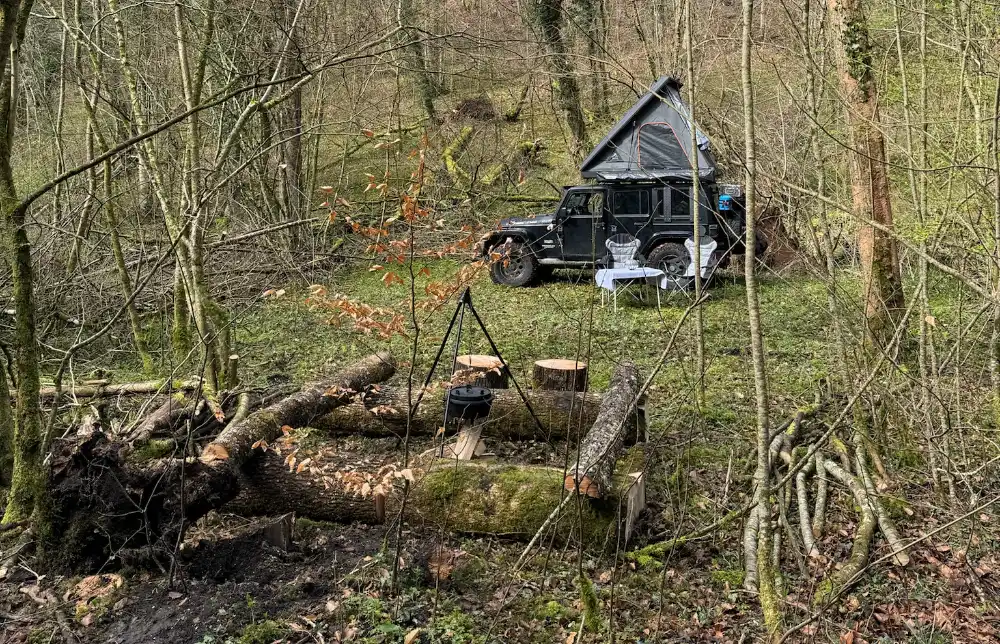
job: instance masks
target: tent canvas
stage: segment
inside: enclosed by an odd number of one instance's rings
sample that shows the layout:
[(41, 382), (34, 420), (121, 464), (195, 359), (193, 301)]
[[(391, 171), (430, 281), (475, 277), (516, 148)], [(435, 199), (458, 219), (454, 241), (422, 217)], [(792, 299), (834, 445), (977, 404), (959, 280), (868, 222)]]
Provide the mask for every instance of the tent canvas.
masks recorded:
[[(650, 89), (622, 118), (608, 134), (594, 149), (581, 166), (582, 177), (607, 181), (618, 180), (646, 180), (691, 179), (692, 171), (690, 157), (692, 124), (689, 111), (681, 96), (681, 83), (673, 77), (661, 77)], [(706, 136), (697, 129), (697, 153), (699, 178), (714, 181), (716, 165)]]

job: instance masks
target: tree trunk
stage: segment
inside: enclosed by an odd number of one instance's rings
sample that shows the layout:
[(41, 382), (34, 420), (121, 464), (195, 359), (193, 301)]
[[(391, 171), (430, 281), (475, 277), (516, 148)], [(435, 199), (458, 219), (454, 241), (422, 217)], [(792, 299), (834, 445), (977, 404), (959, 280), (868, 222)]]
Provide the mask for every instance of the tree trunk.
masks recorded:
[(38, 395), (40, 380), (33, 286), (34, 274), (25, 208), (19, 204), (13, 175), (12, 154), (15, 138), (19, 75), (18, 58), (32, 4), (31, 0), (4, 0), (0, 5), (0, 71), (4, 76), (0, 88), (0, 228), (0, 242), (12, 268), (12, 292), (15, 315), (15, 346), (14, 363), (17, 380), (14, 421), (12, 481), (3, 523), (15, 523), (33, 518), (38, 535), (47, 536), (49, 530), (46, 480), (42, 460), (41, 410)]
[[(601, 394), (537, 391), (528, 392), (528, 397), (535, 412), (548, 432), (548, 436), (541, 436), (534, 420), (520, 396), (513, 390), (495, 390), (490, 417), (499, 420), (485, 424), (485, 435), (508, 440), (551, 440), (574, 439), (582, 435), (596, 420), (602, 399)], [(407, 393), (405, 387), (385, 386), (378, 391), (367, 394), (364, 399), (338, 409), (311, 422), (311, 427), (336, 435), (392, 436), (403, 437), (406, 431)], [(444, 391), (437, 390), (426, 392), (411, 421), (410, 435), (435, 435), (443, 423), (444, 407)], [(629, 416), (626, 432), (626, 444), (630, 445), (645, 440), (646, 424), (644, 411), (638, 408), (635, 414)]]
[(228, 427), (211, 443), (204, 449), (201, 459), (207, 463), (219, 460), (228, 461), (232, 469), (238, 469), (252, 456), (255, 442), (263, 440), (268, 443), (281, 436), (283, 427), (307, 427), (316, 419), (339, 407), (348, 404), (369, 385), (386, 380), (395, 373), (395, 360), (387, 353), (381, 353), (369, 357), (342, 371), (329, 381), (318, 382), (307, 385), (301, 391), (247, 417), (243, 422)]
[[(427, 468), (411, 470), (414, 479), (407, 494), (406, 519), (409, 523), (465, 533), (494, 535), (515, 539), (530, 539), (563, 500), (561, 469), (507, 464), (487, 464), (436, 458)], [(247, 485), (236, 499), (224, 506), (224, 511), (246, 516), (271, 516), (291, 512), (310, 519), (342, 523), (382, 524), (396, 519), (401, 508), (402, 490), (401, 479), (389, 477), (383, 492), (366, 491), (363, 495), (357, 487), (350, 488), (331, 478), (290, 471), (278, 455), (270, 452), (247, 468)], [(554, 528), (560, 544), (582, 533), (584, 544), (601, 546), (609, 535), (613, 538), (619, 509), (617, 499), (599, 503), (583, 501), (579, 516), (575, 507), (568, 507)], [(622, 507), (622, 520), (627, 519), (626, 508)]]
[(605, 48), (607, 37), (607, 30), (606, 9), (603, 0), (581, 0), (580, 5), (583, 15), (583, 23), (586, 31), (585, 36), (587, 44), (587, 56), (590, 70), (591, 96), (591, 106), (597, 119), (607, 118), (610, 112), (607, 95), (606, 70), (604, 61), (606, 57)]
[(835, 48), (842, 90), (847, 108), (852, 147), (851, 158), (852, 202), (853, 215), (861, 225), (859, 237), (868, 341), (881, 346), (890, 338), (903, 308), (903, 295), (895, 240), (890, 233), (875, 226), (891, 230), (893, 224), (885, 146), (877, 97), (867, 23), (860, 0), (828, 0), (832, 26), (841, 46)]
[(753, 14), (753, 0), (742, 0), (742, 43), (741, 80), (744, 105), (745, 178), (746, 188), (746, 247), (744, 267), (755, 386), (757, 464), (753, 479), (753, 498), (756, 503), (744, 533), (745, 554), (747, 562), (745, 584), (757, 590), (766, 627), (771, 642), (780, 639), (782, 616), (776, 585), (776, 573), (772, 559), (773, 535), (771, 531), (770, 446), (769, 402), (759, 299), (755, 273), (755, 251), (756, 163), (755, 112), (751, 62)]
[(398, 26), (403, 32), (406, 43), (405, 50), (408, 56), (412, 75), (421, 104), (428, 118), (432, 124), (437, 120), (436, 110), (433, 101), (435, 94), (435, 87), (427, 68), (423, 45), (418, 39), (420, 33), (416, 28), (416, 13), (413, 5), (415, 0), (398, 0), (397, 11)]
[(564, 481), (565, 489), (599, 499), (608, 496), (613, 488), (613, 475), (616, 462), (624, 445), (626, 430), (641, 403), (638, 399), (640, 392), (639, 372), (633, 363), (625, 362), (617, 368), (612, 378), (610, 387), (603, 399), (597, 419), (580, 444), (577, 461), (569, 469)]
[[(280, 118), (284, 126), (279, 130), (279, 136), (285, 140), (281, 147), (282, 168), (281, 173), (280, 193), (286, 221), (297, 221), (302, 218), (303, 208), (303, 192), (302, 188), (303, 170), (302, 139), (303, 126), (302, 111), (302, 88), (294, 88), (286, 106), (280, 107)], [(300, 24), (294, 21), (297, 1), (289, 0), (285, 6), (285, 28), (290, 30), (289, 37), (292, 45), (286, 53), (290, 59), (284, 62), (287, 75), (302, 73), (302, 68), (296, 57), (300, 44)], [(285, 231), (288, 248), (292, 250), (298, 249), (299, 230), (296, 226)]]
[(509, 387), (509, 374), (498, 357), (487, 355), (461, 355), (456, 358), (454, 374), (459, 375), (458, 381), (463, 383), (467, 381), (476, 386), (494, 389), (505, 389)]
[(11, 398), (8, 391), (7, 378), (7, 364), (2, 354), (0, 354), (0, 490), (5, 490), (10, 487), (13, 468), (13, 444), (15, 432), (11, 404)]
[(562, 0), (532, 0), (534, 7), (534, 17), (541, 34), (541, 38), (547, 53), (547, 63), (552, 76), (551, 87), (571, 133), (571, 154), (578, 157), (587, 145), (586, 123), (581, 103), (579, 87), (575, 76), (562, 32)]
[[(99, 381), (95, 384), (72, 385), (68, 388), (63, 386), (60, 394), (74, 398), (95, 398), (107, 396), (116, 396), (132, 394), (154, 394), (166, 389), (189, 391), (197, 388), (200, 383), (199, 379), (181, 381), (157, 380), (143, 382), (116, 384), (99, 384), (103, 381)], [(52, 398), (57, 394), (57, 387), (45, 387), (39, 389), (38, 395), (42, 400)]]

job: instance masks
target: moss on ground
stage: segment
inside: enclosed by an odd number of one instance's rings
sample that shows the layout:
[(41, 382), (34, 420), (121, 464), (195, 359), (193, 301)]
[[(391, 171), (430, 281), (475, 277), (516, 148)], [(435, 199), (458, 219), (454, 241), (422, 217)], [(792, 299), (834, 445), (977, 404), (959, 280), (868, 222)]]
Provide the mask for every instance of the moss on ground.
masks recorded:
[(250, 624), (245, 627), (237, 640), (238, 644), (272, 644), (273, 642), (282, 640), (288, 632), (288, 628), (282, 624), (272, 620), (266, 620), (261, 622)]
[(154, 460), (168, 456), (173, 453), (176, 446), (174, 441), (169, 439), (151, 439), (139, 448), (133, 454), (130, 459), (137, 463), (142, 463)]

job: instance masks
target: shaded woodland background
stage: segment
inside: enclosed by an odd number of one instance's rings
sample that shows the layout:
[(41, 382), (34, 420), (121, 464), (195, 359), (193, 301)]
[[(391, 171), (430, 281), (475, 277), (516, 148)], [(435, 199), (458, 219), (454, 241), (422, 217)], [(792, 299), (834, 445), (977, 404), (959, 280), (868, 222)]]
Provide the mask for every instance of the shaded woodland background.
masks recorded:
[[(116, 0), (0, 1), (4, 79), (0, 102), (0, 190), (4, 268), (0, 282), (0, 485), (5, 491), (3, 538), (6, 640), (181, 641), (339, 641), (400, 641), (418, 627), (426, 641), (813, 641), (996, 641), (996, 498), (1000, 362), (1000, 8), (988, 2), (926, 0), (797, 2), (542, 0), (120, 3)], [(591, 363), (591, 390), (604, 391), (625, 360), (649, 377), (649, 509), (629, 552), (594, 554), (581, 539), (539, 544), (526, 563), (519, 544), (428, 527), (305, 525), (295, 534), (310, 556), (260, 568), (267, 580), (227, 573), (213, 576), (179, 560), (181, 538), (217, 541), (233, 529), (214, 513), (187, 526), (185, 504), (164, 511), (163, 551), (127, 570), (69, 552), (61, 472), (95, 432), (140, 453), (148, 480), (206, 481), (205, 490), (230, 489), (237, 474), (198, 460), (209, 442), (309, 381), (341, 378), (361, 357), (388, 349), (396, 358), (394, 387), (420, 387), (459, 293), (468, 285), (509, 361), (520, 374), (537, 358), (579, 356)], [(545, 212), (578, 177), (578, 162), (656, 77), (678, 75), (729, 181), (756, 185), (756, 223), (772, 243), (751, 281), (736, 261), (686, 317), (696, 296), (675, 296), (661, 312), (631, 308), (617, 318), (600, 309), (588, 275), (571, 273), (535, 289), (512, 291), (491, 286), (472, 246), (500, 217)], [(393, 439), (321, 439), (292, 435), (301, 457), (329, 459), (329, 473), (404, 467), (418, 450)], [(182, 433), (157, 443), (139, 430), (143, 419), (192, 382), (201, 405)], [(148, 606), (188, 578), (202, 580), (181, 589), (207, 610), (196, 626), (182, 610), (156, 619)], [(58, 599), (82, 574), (115, 570), (109, 601)], [(564, 466), (572, 441), (500, 448), (503, 456)], [(464, 561), (465, 577), (442, 581), (441, 549)], [(751, 92), (756, 165), (747, 163), (746, 90)], [(406, 578), (399, 558), (421, 563), (430, 580)], [(110, 384), (144, 386), (91, 397), (84, 390)], [(161, 627), (126, 639), (134, 617)], [(33, 572), (75, 559), (79, 560), (43, 580)], [(885, 172), (887, 191), (880, 187), (858, 167)], [(316, 553), (334, 551), (348, 563), (346, 572)], [(884, 137), (884, 160), (867, 143)]]

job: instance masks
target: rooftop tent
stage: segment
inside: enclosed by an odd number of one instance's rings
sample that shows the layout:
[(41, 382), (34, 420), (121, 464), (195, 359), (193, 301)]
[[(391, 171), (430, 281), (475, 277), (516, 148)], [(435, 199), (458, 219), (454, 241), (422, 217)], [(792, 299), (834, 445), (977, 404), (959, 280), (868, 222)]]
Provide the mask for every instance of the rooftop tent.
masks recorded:
[[(691, 140), (691, 124), (690, 113), (680, 94), (681, 82), (672, 77), (661, 77), (650, 89), (623, 117), (594, 149), (580, 167), (583, 178), (595, 178), (601, 180), (645, 180), (690, 179), (692, 175), (690, 156)], [(716, 167), (714, 158), (710, 151), (708, 138), (698, 129), (698, 159), (699, 177), (708, 180), (714, 179)]]

